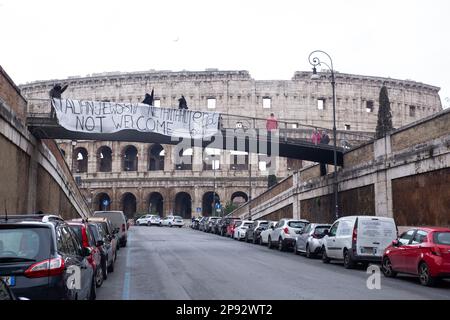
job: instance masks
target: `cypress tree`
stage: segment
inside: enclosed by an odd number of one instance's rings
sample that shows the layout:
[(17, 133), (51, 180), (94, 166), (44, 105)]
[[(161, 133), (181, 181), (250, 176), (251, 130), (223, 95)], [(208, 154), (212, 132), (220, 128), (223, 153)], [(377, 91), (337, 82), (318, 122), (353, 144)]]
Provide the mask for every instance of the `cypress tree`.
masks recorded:
[(386, 86), (383, 85), (380, 91), (379, 100), (379, 104), (380, 104), (378, 112), (378, 118), (376, 130), (376, 138), (381, 138), (387, 135), (393, 129), (392, 122), (392, 116), (390, 107), (390, 103)]

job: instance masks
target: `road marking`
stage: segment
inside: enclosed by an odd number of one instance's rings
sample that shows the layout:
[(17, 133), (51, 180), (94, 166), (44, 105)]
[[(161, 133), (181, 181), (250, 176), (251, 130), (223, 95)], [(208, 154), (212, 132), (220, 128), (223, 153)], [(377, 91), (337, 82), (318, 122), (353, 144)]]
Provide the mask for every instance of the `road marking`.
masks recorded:
[[(122, 296), (122, 300), (129, 300), (130, 298), (130, 284), (131, 274), (128, 270), (130, 267), (130, 249), (129, 245), (128, 245), (126, 257), (126, 271), (124, 274), (124, 278)], [(128, 239), (129, 244), (131, 242), (132, 244), (132, 236), (131, 238), (132, 233), (130, 231)]]

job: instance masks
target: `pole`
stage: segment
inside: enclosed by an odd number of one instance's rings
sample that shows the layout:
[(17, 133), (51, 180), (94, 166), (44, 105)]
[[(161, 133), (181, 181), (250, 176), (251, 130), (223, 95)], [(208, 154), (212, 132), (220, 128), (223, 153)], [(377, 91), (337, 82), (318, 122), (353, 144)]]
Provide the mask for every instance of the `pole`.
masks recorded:
[(250, 221), (251, 217), (251, 208), (252, 190), (252, 174), (251, 167), (250, 154), (248, 155), (249, 177), (249, 189), (248, 206), (249, 212), (248, 210), (249, 219)]
[(336, 110), (335, 102), (336, 98), (335, 97), (335, 83), (334, 70), (331, 70), (332, 75), (332, 79), (331, 84), (332, 84), (333, 106), (333, 143), (334, 147), (333, 151), (334, 159), (334, 165), (333, 184), (334, 196), (335, 216), (337, 220), (339, 218), (338, 205), (338, 190), (337, 185), (338, 187), (337, 180), (337, 149), (336, 142), (337, 138), (336, 125), (336, 113), (335, 108)]
[(215, 166), (215, 155), (212, 155), (212, 163), (214, 179), (214, 184), (213, 201), (213, 212), (212, 216), (215, 216), (216, 212), (216, 183)]

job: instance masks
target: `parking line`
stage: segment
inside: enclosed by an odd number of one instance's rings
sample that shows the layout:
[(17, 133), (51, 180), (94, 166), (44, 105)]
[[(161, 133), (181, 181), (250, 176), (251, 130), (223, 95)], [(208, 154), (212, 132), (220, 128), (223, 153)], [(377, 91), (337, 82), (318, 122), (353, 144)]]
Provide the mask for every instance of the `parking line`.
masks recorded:
[[(126, 260), (126, 271), (124, 274), (124, 278), (122, 296), (122, 300), (129, 300), (130, 298), (130, 282), (131, 274), (128, 270), (130, 266), (130, 248), (129, 245), (127, 249)], [(131, 231), (128, 238), (128, 242), (132, 242)]]

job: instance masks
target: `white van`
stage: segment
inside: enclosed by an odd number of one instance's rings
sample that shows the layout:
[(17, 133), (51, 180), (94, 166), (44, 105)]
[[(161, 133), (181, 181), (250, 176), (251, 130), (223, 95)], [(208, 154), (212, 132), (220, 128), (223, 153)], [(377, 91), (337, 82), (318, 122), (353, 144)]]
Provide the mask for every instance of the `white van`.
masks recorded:
[(94, 217), (102, 217), (109, 218), (112, 224), (115, 229), (119, 229), (118, 236), (119, 234), (119, 242), (120, 246), (125, 247), (127, 243), (127, 224), (125, 216), (123, 212), (121, 211), (95, 211), (94, 213)]
[(393, 240), (397, 239), (397, 226), (392, 218), (373, 216), (348, 216), (337, 219), (323, 237), (322, 258), (323, 263), (328, 263), (332, 260), (343, 260), (345, 269), (354, 267), (356, 263), (361, 262), (366, 264), (369, 262), (381, 262), (382, 256), (386, 247), (390, 245)]

